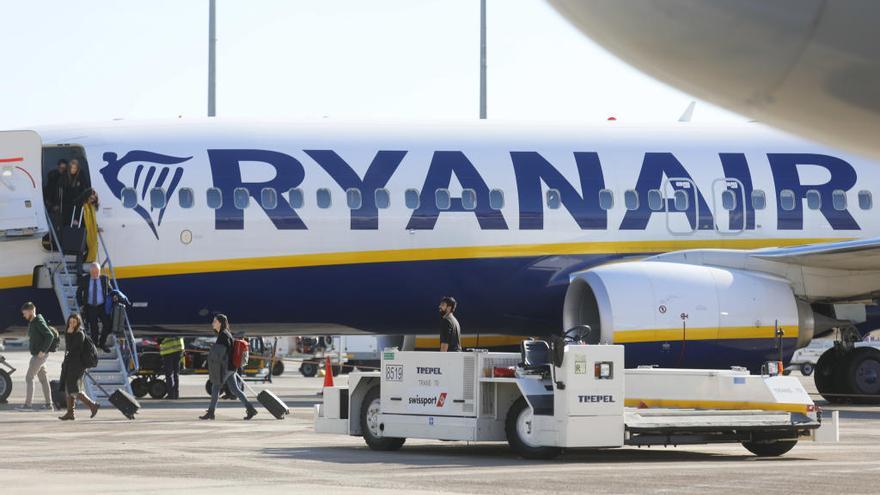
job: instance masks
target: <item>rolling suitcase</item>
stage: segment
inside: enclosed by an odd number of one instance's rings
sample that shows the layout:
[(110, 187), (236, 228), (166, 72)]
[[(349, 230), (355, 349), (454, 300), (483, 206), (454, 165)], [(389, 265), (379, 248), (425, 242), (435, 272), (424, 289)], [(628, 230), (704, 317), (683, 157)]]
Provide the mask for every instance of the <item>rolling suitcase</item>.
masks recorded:
[(61, 409), (65, 409), (67, 406), (66, 402), (67, 398), (67, 395), (60, 381), (58, 380), (50, 380), (50, 389), (52, 397), (52, 401), (56, 408)]
[[(131, 420), (135, 419), (135, 415), (140, 408), (140, 404), (134, 396), (121, 389), (117, 389), (116, 391), (109, 395), (109, 400), (113, 406), (117, 408), (125, 417)], [(86, 376), (107, 396), (107, 391), (86, 371)]]
[(74, 219), (75, 209), (69, 226), (62, 226), (60, 234), (61, 247), (64, 255), (82, 255), (86, 249), (86, 230), (82, 225), (82, 209), (80, 209), (80, 216), (79, 225), (75, 225)]
[[(283, 419), (290, 412), (288, 407), (279, 397), (269, 390), (262, 390), (257, 395), (257, 399), (260, 403), (265, 408), (277, 419)], [(246, 387), (252, 392), (255, 392), (247, 383), (242, 380)]]

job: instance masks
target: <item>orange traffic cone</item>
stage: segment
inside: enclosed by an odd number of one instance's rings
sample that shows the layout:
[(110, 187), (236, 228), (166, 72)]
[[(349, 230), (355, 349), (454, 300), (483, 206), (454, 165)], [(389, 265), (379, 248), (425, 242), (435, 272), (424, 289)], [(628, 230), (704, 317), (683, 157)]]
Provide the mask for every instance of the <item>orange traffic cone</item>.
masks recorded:
[(325, 371), (323, 387), (325, 388), (334, 386), (333, 377), (332, 366), (331, 361), (328, 355), (325, 362)]

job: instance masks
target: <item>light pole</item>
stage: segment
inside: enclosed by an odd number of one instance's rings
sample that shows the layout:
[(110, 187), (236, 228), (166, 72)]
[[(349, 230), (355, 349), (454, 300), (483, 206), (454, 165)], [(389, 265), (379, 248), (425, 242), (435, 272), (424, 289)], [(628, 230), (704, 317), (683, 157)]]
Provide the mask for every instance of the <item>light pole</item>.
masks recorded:
[(480, 11), (480, 119), (487, 119), (487, 84), (486, 80), (487, 74), (486, 49), (486, 0), (481, 0)]
[(209, 18), (208, 73), (208, 116), (213, 118), (216, 114), (216, 0), (209, 0)]

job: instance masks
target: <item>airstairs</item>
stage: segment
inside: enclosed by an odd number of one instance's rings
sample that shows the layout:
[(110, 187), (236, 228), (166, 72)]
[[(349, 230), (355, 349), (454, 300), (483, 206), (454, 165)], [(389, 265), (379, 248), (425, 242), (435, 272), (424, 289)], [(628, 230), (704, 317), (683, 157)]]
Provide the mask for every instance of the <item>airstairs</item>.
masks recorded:
[[(121, 334), (111, 334), (107, 343), (110, 352), (98, 351), (99, 359), (98, 366), (88, 371), (91, 377), (84, 379), (85, 391), (93, 399), (104, 405), (109, 404), (109, 395), (119, 388), (131, 394), (130, 376), (137, 373), (139, 366), (134, 338), (127, 313), (123, 313), (125, 320), (121, 326), (122, 330)], [(60, 244), (51, 225), (51, 219), (47, 219), (50, 223), (50, 235), (55, 249), (50, 255), (46, 263), (52, 281), (52, 285), (64, 319), (65, 327), (68, 316), (73, 313), (81, 313), (76, 297), (78, 278), (82, 272), (82, 266), (78, 264), (76, 255), (63, 255)], [(120, 290), (103, 236), (99, 232), (99, 243), (103, 250), (104, 259), (101, 267), (106, 274), (108, 270), (112, 289)]]

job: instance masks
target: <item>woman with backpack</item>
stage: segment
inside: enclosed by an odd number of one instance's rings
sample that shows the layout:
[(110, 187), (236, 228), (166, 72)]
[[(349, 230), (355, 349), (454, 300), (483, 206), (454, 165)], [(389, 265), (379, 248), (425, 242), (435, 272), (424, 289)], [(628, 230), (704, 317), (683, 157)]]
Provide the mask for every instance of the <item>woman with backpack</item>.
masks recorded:
[(230, 332), (228, 318), (222, 314), (217, 314), (212, 321), (212, 328), (218, 336), (211, 348), (207, 359), (208, 363), (209, 377), (212, 387), (211, 400), (210, 405), (205, 415), (198, 417), (202, 420), (214, 420), (216, 407), (221, 389), (225, 385), (242, 403), (247, 411), (244, 420), (251, 420), (258, 412), (246, 398), (238, 382), (238, 377), (236, 373), (236, 367), (233, 363), (233, 350), (234, 340)]
[(89, 358), (83, 355), (89, 351), (88, 346), (95, 346), (86, 337), (83, 331), (83, 321), (79, 314), (73, 313), (67, 318), (67, 325), (65, 334), (66, 350), (62, 365), (61, 382), (62, 389), (67, 395), (67, 411), (65, 415), (59, 417), (60, 420), (75, 420), (75, 402), (77, 398), (90, 409), (92, 419), (98, 413), (99, 405), (86, 395), (83, 390), (82, 382), (88, 363), (84, 362)]

